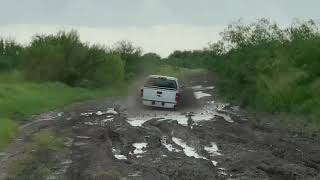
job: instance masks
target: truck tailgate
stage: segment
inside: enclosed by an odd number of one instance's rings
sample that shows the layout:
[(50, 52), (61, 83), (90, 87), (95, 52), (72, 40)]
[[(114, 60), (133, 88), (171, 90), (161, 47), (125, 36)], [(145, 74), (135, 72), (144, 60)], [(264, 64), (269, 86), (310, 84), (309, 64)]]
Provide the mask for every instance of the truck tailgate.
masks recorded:
[(175, 90), (166, 89), (156, 88), (148, 87), (144, 87), (143, 92), (143, 99), (145, 100), (158, 101), (163, 102), (167, 102), (176, 103), (175, 98), (176, 100), (176, 95), (177, 91)]

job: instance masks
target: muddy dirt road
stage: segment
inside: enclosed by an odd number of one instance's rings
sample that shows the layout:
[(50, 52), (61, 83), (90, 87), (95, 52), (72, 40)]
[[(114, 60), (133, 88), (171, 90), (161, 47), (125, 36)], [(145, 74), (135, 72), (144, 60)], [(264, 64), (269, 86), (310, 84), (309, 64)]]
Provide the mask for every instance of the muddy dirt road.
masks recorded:
[(23, 127), (24, 134), (17, 140), (0, 156), (1, 162), (0, 179), (6, 179), (7, 164), (22, 153), (20, 148), (31, 134), (43, 128), (51, 128), (64, 137), (65, 149), (53, 156), (55, 165), (51, 170), (47, 179), (63, 179), (78, 180), (101, 179), (139, 179), (162, 180), (180, 179), (184, 180), (241, 179), (315, 179), (320, 179), (320, 142), (316, 139), (308, 139), (298, 134), (293, 134), (276, 127), (269, 123), (257, 123), (237, 106), (233, 106), (215, 100), (215, 94), (214, 83), (207, 78), (202, 77), (193, 80), (185, 90), (182, 99), (183, 104), (177, 111), (143, 108), (135, 103), (135, 97), (121, 98), (116, 98), (79, 104), (61, 111), (52, 112), (36, 117), (36, 121)]

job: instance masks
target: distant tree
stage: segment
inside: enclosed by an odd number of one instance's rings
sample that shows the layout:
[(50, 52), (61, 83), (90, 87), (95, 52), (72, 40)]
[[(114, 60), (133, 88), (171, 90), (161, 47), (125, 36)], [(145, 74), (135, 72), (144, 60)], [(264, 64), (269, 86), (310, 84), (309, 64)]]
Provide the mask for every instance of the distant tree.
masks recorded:
[(8, 39), (0, 38), (0, 72), (9, 71), (11, 71), (18, 68), (20, 61), (20, 55), (23, 49), (24, 48), (15, 41), (11, 39)]
[(132, 42), (123, 40), (116, 43), (110, 51), (112, 54), (120, 56), (121, 58), (125, 63), (125, 64), (126, 79), (131, 79), (137, 74), (138, 74), (141, 69), (141, 62), (142, 48), (134, 46), (134, 45)]
[(130, 56), (137, 56), (137, 57), (141, 56), (142, 52), (142, 48), (134, 46), (134, 44), (130, 41), (123, 40), (121, 41), (116, 42), (111, 50), (111, 52), (115, 54), (119, 54), (124, 61), (125, 59), (125, 61), (130, 59)]
[(149, 52), (150, 53), (146, 53), (141, 57), (144, 59), (160, 60), (161, 60), (161, 56), (155, 53)]
[(205, 51), (209, 51), (215, 55), (221, 55), (225, 53), (226, 53), (227, 50), (223, 41), (219, 41), (215, 43), (209, 43), (209, 44), (208, 48), (205, 48)]
[(72, 86), (104, 86), (122, 79), (124, 75), (124, 67), (122, 59), (118, 55), (113, 55), (102, 46), (95, 45), (90, 46), (81, 42), (78, 33), (75, 31), (66, 32), (62, 31), (56, 34), (46, 35), (35, 35), (30, 46), (27, 47), (24, 54), (24, 71), (27, 78), (32, 80), (43, 81), (60, 81)]

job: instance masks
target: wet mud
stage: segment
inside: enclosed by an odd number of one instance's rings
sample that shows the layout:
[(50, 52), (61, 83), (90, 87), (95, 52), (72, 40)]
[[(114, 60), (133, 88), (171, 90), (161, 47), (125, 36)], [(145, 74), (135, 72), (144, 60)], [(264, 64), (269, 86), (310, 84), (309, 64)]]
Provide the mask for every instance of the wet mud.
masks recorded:
[[(215, 99), (215, 92), (214, 83), (208, 77), (199, 77), (187, 84), (182, 94), (180, 107), (176, 110), (169, 110), (144, 107), (137, 102), (135, 96), (124, 98), (116, 98), (79, 104), (61, 111), (51, 112), (50, 116), (45, 116), (24, 127), (25, 132), (20, 143), (10, 146), (18, 152), (19, 146), (23, 146), (24, 138), (42, 128), (50, 128), (63, 136), (65, 141), (64, 155), (58, 161), (58, 165), (51, 172), (49, 179), (89, 180), (94, 179), (104, 180), (115, 179), (181, 180), (244, 179), (289, 179), (320, 179), (320, 143), (315, 139), (311, 139), (285, 131), (270, 124), (254, 124), (255, 121), (237, 106), (231, 105), (225, 102), (220, 102)], [(6, 163), (14, 158), (13, 151), (8, 149), (1, 157), (2, 179), (6, 179)]]

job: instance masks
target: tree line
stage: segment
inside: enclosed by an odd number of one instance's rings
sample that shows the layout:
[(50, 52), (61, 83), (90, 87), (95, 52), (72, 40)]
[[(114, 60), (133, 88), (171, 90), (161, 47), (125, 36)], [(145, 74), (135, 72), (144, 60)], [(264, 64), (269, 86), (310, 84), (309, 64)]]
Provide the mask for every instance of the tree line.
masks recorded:
[(275, 112), (285, 112), (310, 114), (319, 124), (320, 112), (320, 36), (319, 24), (312, 20), (306, 21), (295, 21), (289, 26), (285, 28), (281, 28), (276, 24), (266, 19), (262, 19), (250, 24), (245, 24), (240, 21), (229, 25), (221, 34), (221, 40), (217, 42), (211, 43), (204, 49), (195, 51), (176, 51), (171, 54), (168, 59), (168, 63), (185, 67), (199, 67), (206, 68), (213, 72), (218, 77), (218, 85), (220, 92), (229, 100), (238, 102), (243, 106), (250, 106), (264, 111)]
[(151, 53), (142, 54), (142, 48), (133, 45), (130, 41), (119, 41), (111, 47), (107, 47), (102, 45), (91, 45), (81, 42), (78, 32), (73, 30), (69, 32), (61, 31), (55, 34), (45, 35), (35, 35), (29, 45), (23, 46), (11, 39), (0, 39), (0, 73), (14, 71), (18, 71), (22, 73), (23, 77), (27, 80), (39, 82), (50, 81), (55, 81), (64, 83), (71, 86), (92, 87), (100, 87), (132, 79), (137, 75), (145, 71), (144, 66), (152, 66), (161, 58), (157, 54)]
[(71, 86), (90, 87), (101, 87), (133, 79), (139, 75), (152, 73), (154, 68), (164, 64), (176, 67), (197, 68), (206, 68), (218, 77), (217, 86), (223, 96), (230, 101), (234, 101), (245, 107), (248, 106), (268, 112), (285, 112), (310, 114), (319, 123), (320, 111), (320, 25), (314, 21), (296, 21), (284, 28), (266, 19), (262, 19), (250, 24), (245, 24), (240, 21), (231, 24), (221, 33), (221, 39), (217, 42), (210, 43), (206, 48), (200, 50), (186, 51), (175, 50), (165, 59), (154, 53), (143, 54), (142, 49), (127, 41), (121, 41), (110, 47), (99, 45), (91, 45), (81, 42), (78, 33), (74, 31), (67, 32), (61, 31), (55, 34), (34, 36), (30, 44), (26, 46), (22, 46), (11, 39), (0, 39), (0, 72), (20, 71), (26, 80), (42, 82), (47, 81), (59, 81)]

